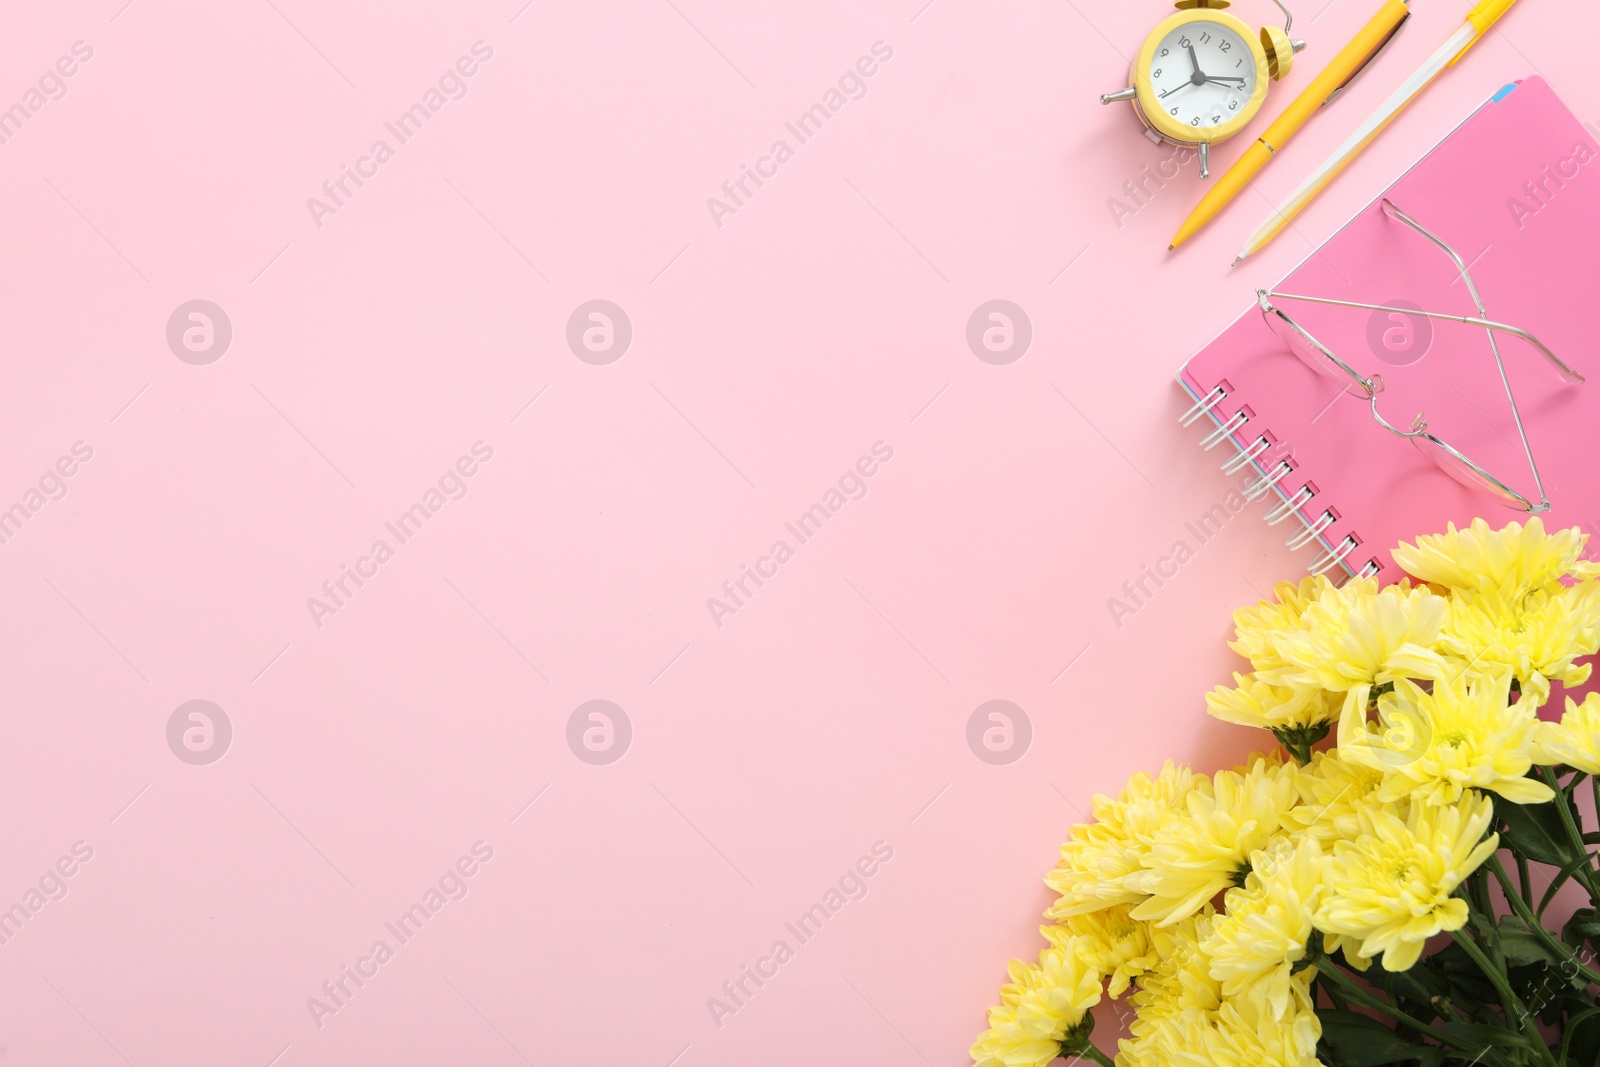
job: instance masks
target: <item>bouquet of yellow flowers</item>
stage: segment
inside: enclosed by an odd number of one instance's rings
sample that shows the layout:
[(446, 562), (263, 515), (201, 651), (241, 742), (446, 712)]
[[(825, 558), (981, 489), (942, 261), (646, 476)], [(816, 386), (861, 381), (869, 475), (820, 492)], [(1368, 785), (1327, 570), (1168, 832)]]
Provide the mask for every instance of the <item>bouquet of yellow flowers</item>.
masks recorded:
[[(1209, 713), (1226, 722), (1270, 730), (1279, 746), (1210, 777), (1167, 762), (1157, 774), (1137, 773), (1117, 797), (1095, 796), (1093, 823), (1074, 826), (1046, 883), (1056, 894), (1037, 962), (1016, 961), (971, 1055), (979, 1067), (1040, 1067), (1059, 1056), (1124, 1067), (1418, 1064), (1556, 1065), (1600, 1063), (1600, 870), (1579, 801), (1581, 785), (1600, 802), (1600, 693), (1540, 718), (1554, 682), (1581, 687), (1600, 643), (1600, 566), (1580, 558), (1587, 538), (1575, 529), (1548, 534), (1538, 518), (1494, 532), (1482, 521), (1397, 547), (1393, 558), (1416, 579), (1381, 588), (1372, 577), (1335, 585), (1320, 577), (1277, 586), (1275, 600), (1237, 611), (1235, 649), (1253, 669), (1205, 696)], [(1125, 998), (1133, 1014), (1114, 1061), (1091, 1042), (1092, 1008), (1104, 997)], [(1550, 906), (1564, 885), (1589, 901), (1560, 923)]]

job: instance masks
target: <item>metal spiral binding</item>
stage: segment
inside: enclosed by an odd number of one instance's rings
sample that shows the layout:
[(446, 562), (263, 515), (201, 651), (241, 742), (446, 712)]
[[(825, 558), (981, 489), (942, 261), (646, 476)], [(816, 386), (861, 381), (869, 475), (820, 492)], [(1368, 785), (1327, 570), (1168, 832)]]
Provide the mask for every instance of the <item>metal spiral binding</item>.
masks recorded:
[(1184, 413), (1179, 420), (1180, 426), (1188, 427), (1208, 412), (1228, 394), (1223, 386), (1219, 385)]
[(1262, 435), (1250, 448), (1240, 453), (1222, 465), (1222, 472), (1226, 475), (1232, 475), (1243, 469), (1249, 462), (1259, 456), (1271, 446), (1266, 435)]
[(1314, 540), (1316, 536), (1333, 524), (1335, 517), (1331, 510), (1325, 510), (1320, 518), (1313, 524), (1308, 525), (1305, 530), (1289, 538), (1286, 542), (1287, 547), (1293, 550), (1299, 550)]
[(1353, 535), (1347, 535), (1338, 547), (1313, 560), (1307, 567), (1308, 572), (1314, 575), (1321, 575), (1336, 565), (1342, 563), (1343, 559), (1358, 547), (1358, 543)]
[(1307, 483), (1292, 496), (1284, 500), (1278, 507), (1267, 513), (1265, 520), (1269, 526), (1276, 526), (1290, 517), (1303, 505), (1310, 502), (1315, 494)]
[(1375, 559), (1369, 561), (1363, 566), (1359, 572), (1350, 576), (1343, 582), (1339, 583), (1341, 588), (1350, 582), (1370, 576), (1375, 576), (1381, 568)]
[(1238, 429), (1243, 426), (1249, 421), (1249, 417), (1241, 410), (1234, 416), (1201, 441), (1201, 446), (1204, 451), (1209, 451), (1228, 439)]
[[(1327, 508), (1313, 521), (1298, 514), (1317, 496), (1310, 484), (1305, 483), (1291, 495), (1279, 489), (1282, 501), (1263, 516), (1268, 526), (1275, 526), (1292, 517), (1300, 517), (1306, 528), (1286, 540), (1287, 548), (1298, 551), (1314, 543), (1338, 522), (1334, 512)], [(1223, 422), (1213, 411), (1230, 392), (1220, 383), (1185, 411), (1178, 421), (1186, 428), (1210, 413), (1219, 424), (1201, 440), (1201, 448), (1208, 452), (1230, 438), (1250, 421), (1250, 416), (1242, 409)], [(1321, 575), (1342, 564), (1360, 544), (1352, 533), (1344, 537), (1337, 546), (1319, 554), (1308, 564), (1307, 571), (1314, 575)], [(1264, 432), (1220, 466), (1225, 475), (1236, 474), (1269, 452), (1274, 446)], [(1243, 490), (1245, 500), (1253, 502), (1274, 489), (1297, 467), (1288, 459), (1283, 459), (1270, 474), (1265, 473)], [(1372, 558), (1357, 571), (1350, 574), (1346, 581), (1378, 574), (1382, 566)]]
[(1275, 473), (1270, 476), (1264, 476), (1251, 484), (1244, 492), (1246, 502), (1252, 502), (1259, 498), (1278, 483), (1282, 478), (1294, 469), (1291, 463), (1286, 459), (1281, 462)]

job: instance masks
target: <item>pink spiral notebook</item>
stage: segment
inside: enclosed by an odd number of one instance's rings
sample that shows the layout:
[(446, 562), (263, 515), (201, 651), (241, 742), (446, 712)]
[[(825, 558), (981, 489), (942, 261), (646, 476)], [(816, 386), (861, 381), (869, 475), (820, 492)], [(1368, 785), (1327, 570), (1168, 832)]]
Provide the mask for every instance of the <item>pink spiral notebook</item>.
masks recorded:
[[(1531, 77), (1503, 88), (1383, 194), (1455, 248), (1465, 258), (1491, 320), (1526, 329), (1588, 381), (1568, 385), (1526, 341), (1501, 333), (1499, 347), (1551, 505), (1546, 526), (1583, 526), (1600, 533), (1600, 335), (1600, 153), (1594, 138), (1541, 78)], [(1397, 542), (1481, 516), (1496, 526), (1523, 516), (1489, 493), (1457, 483), (1409, 441), (1387, 434), (1373, 421), (1366, 398), (1315, 372), (1283, 345), (1254, 306), (1182, 367), (1176, 378), (1197, 402), (1211, 398), (1219, 458), (1252, 464), (1277, 497), (1267, 515), (1311, 555), (1310, 566), (1399, 578), (1388, 551)], [(1484, 329), (1407, 314), (1407, 308), (1476, 316), (1477, 310), (1450, 259), (1423, 237), (1383, 212), (1380, 196), (1275, 288), (1290, 293), (1391, 306), (1380, 313), (1287, 300), (1280, 306), (1361, 375), (1380, 373), (1386, 384), (1378, 409), (1398, 428), (1423, 411), (1430, 430), (1524, 496), (1539, 499)]]

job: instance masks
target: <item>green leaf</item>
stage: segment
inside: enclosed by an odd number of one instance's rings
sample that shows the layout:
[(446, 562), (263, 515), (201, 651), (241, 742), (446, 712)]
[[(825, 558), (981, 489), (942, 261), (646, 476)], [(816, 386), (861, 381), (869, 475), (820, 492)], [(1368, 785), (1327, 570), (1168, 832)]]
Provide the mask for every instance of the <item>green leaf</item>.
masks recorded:
[(1436, 971), (1450, 986), (1450, 1000), (1474, 1014), (1487, 1002), (1499, 1003), (1497, 991), (1477, 965), (1459, 944), (1452, 942), (1422, 961), (1421, 965)]
[(1536, 912), (1541, 918), (1561, 886), (1574, 876), (1577, 869), (1591, 863), (1595, 854), (1587, 852), (1565, 864), (1550, 882), (1539, 902)]
[(1563, 801), (1560, 797), (1553, 801), (1534, 805), (1521, 805), (1496, 797), (1495, 814), (1503, 826), (1501, 843), (1537, 862), (1563, 867), (1575, 858), (1555, 804)]
[(1442, 1015), (1435, 1003), (1435, 997), (1448, 997), (1450, 987), (1439, 975), (1423, 966), (1419, 966), (1389, 975), (1393, 994), (1399, 998), (1402, 1006), (1409, 1014), (1428, 1022)]
[(1561, 1019), (1563, 1007), (1562, 994), (1570, 987), (1566, 977), (1553, 965), (1542, 962), (1534, 965), (1509, 967), (1506, 971), (1506, 980), (1530, 1013), (1547, 1025), (1555, 1025)]
[(1484, 1025), (1452, 1020), (1443, 1024), (1442, 1029), (1465, 1042), (1476, 1045), (1523, 1049), (1528, 1049), (1527, 1042), (1518, 1034), (1500, 1025)]
[(1497, 936), (1502, 950), (1508, 963), (1513, 966), (1523, 966), (1539, 963), (1553, 963), (1561, 961), (1564, 957), (1551, 949), (1540, 936), (1531, 930), (1521, 917), (1514, 915), (1505, 915), (1497, 925)]
[(1443, 1049), (1407, 1039), (1375, 1019), (1358, 1013), (1333, 1009), (1317, 1008), (1317, 1014), (1322, 1025), (1322, 1042), (1327, 1051), (1322, 1058), (1350, 1067), (1379, 1067), (1391, 1064), (1416, 1063), (1424, 1067), (1439, 1067), (1446, 1057)]
[[(1568, 1062), (1572, 1064), (1593, 1064), (1600, 1061), (1600, 1016), (1591, 1016), (1578, 1022), (1573, 1030)], [(1574, 1009), (1574, 1014), (1581, 1009)]]
[(1581, 949), (1585, 941), (1600, 938), (1600, 913), (1591, 907), (1577, 909), (1562, 929), (1562, 940), (1575, 948)]

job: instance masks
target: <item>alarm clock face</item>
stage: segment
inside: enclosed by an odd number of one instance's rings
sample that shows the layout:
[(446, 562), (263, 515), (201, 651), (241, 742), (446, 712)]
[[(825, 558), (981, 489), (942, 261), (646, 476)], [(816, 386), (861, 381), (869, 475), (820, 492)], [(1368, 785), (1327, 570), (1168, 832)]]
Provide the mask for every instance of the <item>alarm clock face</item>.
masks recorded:
[(1248, 113), (1254, 99), (1258, 72), (1254, 53), (1243, 37), (1234, 29), (1220, 23), (1202, 20), (1187, 22), (1170, 30), (1156, 45), (1146, 73), (1157, 105), (1165, 113), (1168, 125), (1175, 124), (1198, 130), (1221, 126)]

